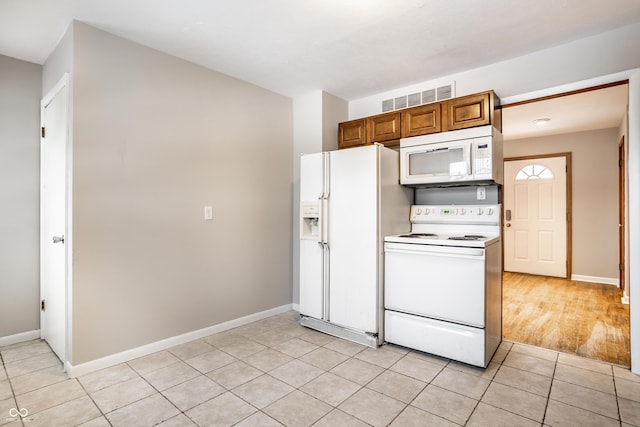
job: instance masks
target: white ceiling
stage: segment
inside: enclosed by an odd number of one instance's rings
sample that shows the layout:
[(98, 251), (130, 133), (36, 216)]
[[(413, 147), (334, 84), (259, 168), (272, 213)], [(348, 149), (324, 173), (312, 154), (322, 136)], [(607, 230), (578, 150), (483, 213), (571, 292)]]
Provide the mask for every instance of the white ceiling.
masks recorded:
[(291, 97), (313, 90), (323, 90), (347, 100), (351, 100), (489, 64), (640, 21), (640, 0), (339, 0), (0, 0), (0, 54), (42, 64), (50, 53), (73, 18), (120, 36)]
[[(76, 19), (114, 34), (291, 97), (322, 89), (346, 100), (352, 100), (507, 59), (640, 21), (640, 0), (334, 0), (0, 0), (0, 54), (43, 64), (72, 20)], [(626, 107), (626, 94), (619, 88), (504, 109), (504, 139), (618, 126)], [(551, 117), (551, 121), (546, 128), (534, 128), (530, 123), (536, 117)]]
[[(511, 140), (565, 133), (619, 127), (627, 110), (628, 98), (628, 85), (626, 84), (586, 92), (503, 108), (503, 135), (505, 140)], [(546, 118), (551, 119), (543, 126), (536, 126), (533, 121), (539, 118)]]

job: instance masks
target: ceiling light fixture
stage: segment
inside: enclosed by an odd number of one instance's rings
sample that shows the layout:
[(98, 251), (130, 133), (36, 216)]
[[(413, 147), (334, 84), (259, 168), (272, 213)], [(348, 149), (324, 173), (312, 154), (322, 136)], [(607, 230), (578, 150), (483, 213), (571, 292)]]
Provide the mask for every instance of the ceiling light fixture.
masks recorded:
[(537, 126), (543, 126), (547, 125), (550, 120), (550, 118), (539, 118), (537, 119), (536, 119), (532, 122)]

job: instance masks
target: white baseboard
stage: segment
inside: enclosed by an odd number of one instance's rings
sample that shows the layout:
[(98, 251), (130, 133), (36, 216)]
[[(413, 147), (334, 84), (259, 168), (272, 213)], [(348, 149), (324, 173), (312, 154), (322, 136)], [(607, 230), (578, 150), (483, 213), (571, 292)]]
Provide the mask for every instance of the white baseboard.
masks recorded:
[(0, 347), (5, 346), (11, 345), (23, 342), (40, 338), (40, 329), (21, 333), (3, 337), (0, 337)]
[(292, 304), (285, 305), (218, 324), (205, 328), (169, 338), (98, 359), (83, 363), (74, 366), (69, 362), (66, 363), (66, 372), (71, 378), (83, 375), (141, 357), (182, 344), (247, 324), (275, 315), (292, 310)]
[(621, 298), (621, 300), (622, 304), (629, 305), (630, 303), (630, 299), (628, 295), (626, 295)]
[(293, 303), (292, 306), (292, 310), (293, 310), (299, 313), (300, 309), (300, 305), (297, 303)]
[(592, 276), (578, 275), (572, 274), (570, 280), (577, 281), (596, 283), (619, 286), (619, 278), (609, 278)]

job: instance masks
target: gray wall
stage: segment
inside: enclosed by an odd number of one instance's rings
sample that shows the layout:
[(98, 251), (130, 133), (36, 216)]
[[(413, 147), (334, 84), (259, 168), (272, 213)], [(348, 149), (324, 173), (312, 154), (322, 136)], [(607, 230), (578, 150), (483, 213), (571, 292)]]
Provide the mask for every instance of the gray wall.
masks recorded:
[(618, 128), (525, 139), (504, 141), (504, 158), (510, 157), (567, 152), (572, 152), (572, 221), (573, 231), (572, 254), (572, 274), (616, 279), (618, 276)]
[(0, 338), (39, 329), (39, 185), (39, 140), (41, 85), (42, 66), (0, 55), (0, 241)]
[[(290, 99), (76, 22), (73, 26), (73, 299), (71, 364), (76, 365), (125, 350), (279, 306), (292, 303), (291, 259), (292, 103)], [(203, 206), (213, 204), (214, 220), (203, 221)], [(66, 62), (53, 57), (50, 62)]]

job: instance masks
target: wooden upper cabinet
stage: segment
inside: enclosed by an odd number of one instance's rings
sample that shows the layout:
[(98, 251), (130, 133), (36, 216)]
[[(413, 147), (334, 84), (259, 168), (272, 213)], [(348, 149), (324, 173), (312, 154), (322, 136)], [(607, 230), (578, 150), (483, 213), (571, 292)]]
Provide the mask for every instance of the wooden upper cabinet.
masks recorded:
[(501, 123), (499, 111), (499, 101), (492, 91), (481, 93), (452, 99), (442, 103), (443, 125), (443, 130), (448, 131), (492, 124), (501, 131)]
[(416, 107), (410, 108), (402, 111), (402, 138), (441, 132), (441, 103), (434, 103)]
[(365, 137), (366, 133), (365, 119), (359, 119), (346, 122), (340, 123), (339, 122), (338, 149), (354, 147), (368, 144)]
[(500, 101), (499, 97), (492, 91), (475, 94), (377, 115), (351, 121), (339, 123), (339, 138), (338, 148), (347, 148), (371, 144), (375, 142), (382, 143), (389, 147), (398, 146), (400, 138), (443, 132), (486, 125), (490, 124), (502, 132), (502, 119)]
[(398, 110), (398, 112), (387, 113), (366, 118), (366, 139), (368, 144), (375, 142), (383, 143), (386, 141), (390, 141), (399, 140), (401, 136), (401, 114)]

